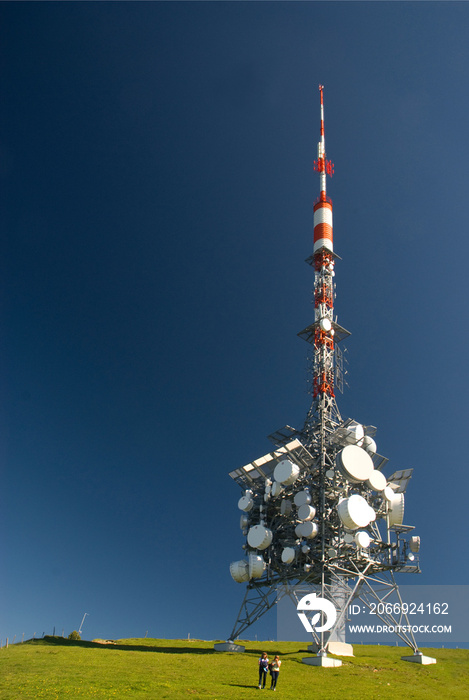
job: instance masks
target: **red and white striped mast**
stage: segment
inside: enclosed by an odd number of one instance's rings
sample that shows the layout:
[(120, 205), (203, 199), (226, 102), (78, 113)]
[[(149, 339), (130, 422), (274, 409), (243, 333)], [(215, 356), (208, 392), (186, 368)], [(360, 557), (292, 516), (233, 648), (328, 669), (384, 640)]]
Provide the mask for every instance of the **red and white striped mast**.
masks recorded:
[(313, 402), (306, 420), (305, 431), (314, 442), (318, 442), (318, 423), (322, 426), (322, 430), (332, 429), (341, 420), (335, 399), (335, 387), (337, 383), (336, 370), (336, 343), (349, 333), (339, 326), (334, 318), (334, 263), (336, 256), (333, 250), (333, 208), (331, 199), (327, 196), (326, 189), (327, 176), (332, 176), (334, 171), (333, 163), (326, 156), (324, 114), (324, 87), (320, 84), (320, 138), (317, 150), (317, 159), (314, 163), (314, 168), (320, 175), (320, 194), (314, 205), (314, 241), (313, 254), (307, 261), (315, 269), (314, 295), (315, 322), (298, 334), (314, 346), (312, 391)]
[(324, 102), (323, 95), (324, 87), (319, 85), (321, 117), (320, 126), (320, 140), (318, 144), (318, 158), (314, 165), (314, 169), (320, 173), (320, 196), (314, 207), (314, 254), (324, 248), (333, 252), (332, 201), (326, 197), (326, 175), (332, 176), (335, 167), (331, 161), (326, 160), (324, 118)]
[(315, 351), (314, 362), (313, 395), (315, 399), (319, 397), (324, 398), (324, 409), (334, 394), (334, 355), (333, 300), (334, 295), (333, 282), (334, 265), (333, 252), (333, 223), (332, 202), (326, 193), (326, 175), (333, 175), (333, 164), (326, 159), (324, 119), (324, 111), (323, 86), (319, 85), (320, 95), (321, 118), (320, 127), (320, 140), (318, 144), (318, 155), (314, 165), (315, 170), (320, 173), (320, 195), (314, 206), (314, 245), (313, 252), (315, 272), (314, 302), (316, 327), (314, 341)]

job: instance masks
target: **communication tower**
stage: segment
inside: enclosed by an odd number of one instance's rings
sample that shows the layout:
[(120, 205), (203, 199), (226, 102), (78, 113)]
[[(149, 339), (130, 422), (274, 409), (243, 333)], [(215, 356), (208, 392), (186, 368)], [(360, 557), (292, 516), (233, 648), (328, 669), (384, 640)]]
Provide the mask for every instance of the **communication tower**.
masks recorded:
[[(350, 333), (339, 325), (334, 311), (336, 254), (333, 245), (333, 205), (326, 192), (326, 178), (333, 175), (334, 166), (326, 156), (324, 120), (324, 88), (320, 85), (320, 137), (314, 169), (320, 174), (320, 194), (314, 205), (314, 236), (313, 253), (306, 261), (314, 270), (314, 321), (297, 335), (312, 345), (312, 403), (301, 430), (286, 426), (268, 436), (274, 446), (271, 451), (229, 474), (243, 490), (238, 505), (241, 512), (240, 525), (245, 541), (243, 559), (230, 563), (230, 573), (235, 582), (247, 584), (245, 596), (227, 644), (215, 645), (216, 650), (244, 650), (234, 641), (286, 594), (297, 604), (307, 589), (334, 603), (338, 615), (331, 631), (318, 633), (310, 624), (314, 644), (309, 648), (318, 655), (303, 660), (314, 665), (341, 665), (339, 660), (328, 658), (327, 653), (353, 653), (344, 636), (347, 611), (353, 600), (360, 599), (366, 608), (378, 611), (377, 616), (387, 626), (393, 625), (397, 634), (415, 653), (405, 659), (424, 663), (434, 662), (419, 653), (395, 579), (395, 572), (419, 573), (420, 537), (410, 534), (414, 527), (403, 524), (405, 492), (413, 469), (404, 469), (385, 476), (388, 459), (378, 453), (375, 440), (376, 428), (340, 415), (335, 391), (342, 388), (343, 376), (342, 354), (339, 344)], [(401, 602), (397, 607), (383, 605), (393, 594)]]

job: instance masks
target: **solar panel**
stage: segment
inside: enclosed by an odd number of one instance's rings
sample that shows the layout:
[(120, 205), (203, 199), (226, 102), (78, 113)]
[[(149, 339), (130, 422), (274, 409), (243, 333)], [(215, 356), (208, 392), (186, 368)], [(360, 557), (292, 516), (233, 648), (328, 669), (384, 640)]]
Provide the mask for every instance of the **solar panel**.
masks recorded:
[(388, 482), (392, 489), (397, 493), (403, 493), (406, 491), (408, 484), (413, 472), (412, 468), (408, 469), (395, 471), (389, 478)]
[(230, 477), (243, 487), (255, 480), (261, 478), (271, 478), (278, 461), (283, 457), (288, 456), (299, 466), (305, 468), (310, 468), (314, 461), (313, 457), (298, 439), (294, 439), (282, 447), (254, 460), (246, 465), (229, 473)]

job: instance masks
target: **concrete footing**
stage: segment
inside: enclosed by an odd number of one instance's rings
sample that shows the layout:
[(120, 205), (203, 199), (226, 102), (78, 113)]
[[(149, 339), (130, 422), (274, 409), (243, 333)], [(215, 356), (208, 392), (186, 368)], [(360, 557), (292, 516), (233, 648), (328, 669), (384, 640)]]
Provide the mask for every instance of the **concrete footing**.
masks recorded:
[(343, 664), (341, 660), (332, 658), (327, 656), (316, 656), (314, 657), (306, 657), (302, 659), (302, 663), (309, 665), (330, 668), (339, 667)]
[(416, 652), (411, 656), (401, 656), (401, 660), (420, 664), (424, 665), (428, 665), (436, 663), (436, 659), (431, 657), (425, 656), (420, 652)]
[(228, 641), (226, 642), (214, 644), (214, 650), (221, 652), (236, 652), (241, 653), (245, 652), (245, 647), (241, 645), (237, 644), (233, 642)]
[[(354, 656), (353, 649), (353, 645), (343, 642), (331, 641), (326, 644), (325, 648), (327, 653), (333, 654), (339, 656)], [(308, 646), (308, 651), (311, 651), (313, 653), (318, 653), (320, 646), (315, 642), (314, 642)]]

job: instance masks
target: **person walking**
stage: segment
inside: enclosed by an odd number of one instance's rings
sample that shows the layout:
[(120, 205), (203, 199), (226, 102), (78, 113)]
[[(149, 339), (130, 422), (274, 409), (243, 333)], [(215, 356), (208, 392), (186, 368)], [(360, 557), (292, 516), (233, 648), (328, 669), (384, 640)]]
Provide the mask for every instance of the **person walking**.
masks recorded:
[(276, 655), (271, 665), (271, 687), (270, 689), (275, 691), (280, 669), (281, 663), (278, 655)]
[(269, 668), (269, 660), (266, 652), (263, 652), (261, 657), (259, 659), (259, 682), (258, 689), (264, 689), (267, 675), (267, 672)]

